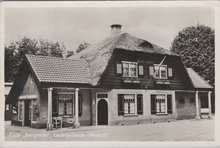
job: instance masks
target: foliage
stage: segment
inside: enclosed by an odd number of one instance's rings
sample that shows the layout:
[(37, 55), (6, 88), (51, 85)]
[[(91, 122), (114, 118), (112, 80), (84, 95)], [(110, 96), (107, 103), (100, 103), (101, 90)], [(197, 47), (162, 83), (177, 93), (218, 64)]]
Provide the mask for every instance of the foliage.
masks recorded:
[(69, 51), (68, 49), (66, 56), (65, 57), (67, 58), (75, 54), (74, 51)]
[(85, 42), (85, 40), (83, 44), (82, 42), (78, 47), (76, 51), (76, 53), (77, 53), (83, 50), (89, 46), (90, 46), (90, 44)]
[(64, 45), (57, 42), (50, 42), (46, 40), (40, 39), (42, 40), (37, 40), (26, 37), (25, 37), (20, 40), (12, 43), (11, 43), (7, 46), (5, 46), (5, 82), (13, 82), (18, 71), (20, 65), (22, 61), (25, 54), (30, 54), (47, 56), (58, 57), (63, 57), (63, 52), (66, 50)]
[(215, 36), (214, 29), (211, 28), (207, 26), (197, 24), (199, 25), (195, 26), (187, 27), (178, 33), (178, 34), (172, 43), (171, 47), (171, 51), (180, 55), (186, 67), (190, 67), (192, 68), (201, 76), (212, 85), (214, 86), (214, 76), (215, 68), (214, 63), (215, 43)]

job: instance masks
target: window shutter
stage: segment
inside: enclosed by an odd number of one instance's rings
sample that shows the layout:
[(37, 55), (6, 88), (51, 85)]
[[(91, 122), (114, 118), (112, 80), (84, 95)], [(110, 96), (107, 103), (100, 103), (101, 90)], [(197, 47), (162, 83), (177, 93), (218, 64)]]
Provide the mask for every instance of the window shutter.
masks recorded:
[(156, 95), (151, 95), (151, 114), (156, 114)]
[(116, 74), (122, 74), (122, 64), (118, 63), (116, 65)]
[(124, 115), (124, 95), (120, 94), (118, 94), (118, 113), (119, 117), (120, 115)]
[(144, 66), (142, 65), (138, 65), (138, 74), (141, 76), (145, 75), (144, 74)]
[(137, 114), (143, 114), (143, 95), (141, 94), (137, 94)]
[(59, 108), (58, 95), (54, 94), (53, 93), (52, 103), (53, 107), (52, 105), (52, 113), (54, 117), (58, 116), (58, 111), (59, 113), (58, 108)]
[(152, 76), (154, 75), (154, 67), (153, 66), (149, 66), (149, 75)]
[(78, 115), (79, 117), (82, 116), (82, 95), (79, 95), (78, 98)]
[(167, 95), (167, 109), (168, 115), (169, 113), (172, 114), (172, 95)]
[(168, 77), (172, 77), (173, 75), (173, 73), (172, 68), (168, 68)]

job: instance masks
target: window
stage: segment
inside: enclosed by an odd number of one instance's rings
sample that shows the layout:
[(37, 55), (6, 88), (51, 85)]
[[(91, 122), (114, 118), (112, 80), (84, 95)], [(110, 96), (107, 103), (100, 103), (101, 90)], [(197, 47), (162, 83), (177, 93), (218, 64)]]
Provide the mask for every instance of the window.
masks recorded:
[(157, 66), (159, 65), (154, 65), (155, 72), (153, 73), (155, 73), (154, 76), (155, 78), (162, 79), (167, 79), (167, 66), (165, 65)]
[(151, 97), (151, 114), (172, 114), (172, 95), (170, 94), (152, 94)]
[(73, 113), (73, 94), (59, 94), (59, 115), (72, 115)]
[(98, 93), (97, 96), (97, 98), (108, 98), (108, 94), (104, 93)]
[(18, 101), (18, 120), (21, 120), (19, 121), (23, 120), (23, 108), (24, 110), (23, 106), (24, 108), (23, 101)]
[(118, 94), (118, 113), (119, 117), (121, 115), (130, 115), (143, 114), (143, 95), (141, 94)]
[(127, 114), (135, 114), (135, 95), (133, 94), (127, 94), (125, 95), (124, 96), (124, 113)]
[(156, 95), (156, 112), (159, 113), (166, 113), (166, 104), (165, 95)]
[(123, 77), (137, 77), (138, 73), (137, 75), (137, 63), (133, 62), (122, 62), (123, 64)]

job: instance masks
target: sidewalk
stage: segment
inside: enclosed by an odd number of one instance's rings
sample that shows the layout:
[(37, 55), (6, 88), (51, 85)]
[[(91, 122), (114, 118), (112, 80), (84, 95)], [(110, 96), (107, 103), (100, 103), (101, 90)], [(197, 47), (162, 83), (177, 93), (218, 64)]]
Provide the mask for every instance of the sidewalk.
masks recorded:
[(46, 131), (46, 129), (34, 129), (29, 127), (25, 127), (15, 126), (10, 125), (10, 122), (6, 122), (5, 131), (5, 139), (11, 141), (25, 141), (29, 140), (38, 141), (58, 141), (56, 140), (63, 141), (209, 141), (214, 140), (214, 119), (204, 119), (200, 120), (179, 120), (172, 122), (168, 123), (166, 122), (162, 123), (148, 124), (130, 125), (118, 126), (82, 126), (78, 129), (66, 128), (59, 129), (55, 129), (52, 131)]

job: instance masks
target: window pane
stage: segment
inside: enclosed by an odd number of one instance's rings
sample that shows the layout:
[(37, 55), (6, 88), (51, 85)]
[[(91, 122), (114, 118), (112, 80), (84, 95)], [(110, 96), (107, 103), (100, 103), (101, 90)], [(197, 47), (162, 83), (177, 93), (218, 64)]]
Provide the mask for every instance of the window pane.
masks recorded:
[(133, 114), (135, 113), (135, 104), (136, 103), (132, 102), (130, 104), (130, 113)]
[(97, 98), (108, 98), (108, 94), (97, 94)]
[(154, 72), (155, 76), (155, 77), (159, 78), (159, 72), (160, 74), (159, 69), (159, 67), (157, 66), (155, 66), (155, 74)]
[(64, 103), (61, 103), (60, 101), (59, 106), (59, 115), (63, 115), (64, 113)]
[(73, 102), (73, 94), (59, 94), (59, 115), (69, 115), (71, 114), (72, 116), (73, 108), (73, 104), (72, 106)]
[(124, 95), (124, 113), (127, 114), (134, 114), (135, 112), (135, 95), (133, 94), (128, 94)]
[(124, 104), (124, 113), (127, 114), (128, 114), (128, 103), (126, 101)]
[(161, 78), (166, 79), (167, 77), (167, 67), (166, 66), (162, 66), (158, 67), (158, 65), (155, 65), (155, 77), (157, 78)]
[(137, 64), (130, 63), (130, 76), (132, 77), (136, 77), (137, 75)]
[(129, 64), (127, 63), (123, 63), (123, 76), (129, 76)]
[(67, 114), (72, 114), (72, 102), (68, 103), (67, 104)]
[(156, 112), (159, 113), (165, 113), (166, 112), (165, 99), (165, 95), (161, 94), (163, 95), (156, 95)]

